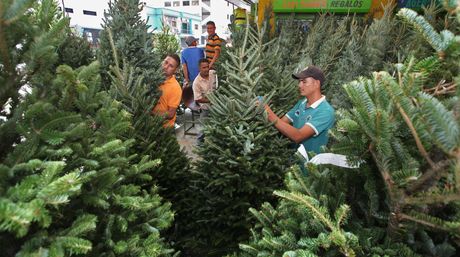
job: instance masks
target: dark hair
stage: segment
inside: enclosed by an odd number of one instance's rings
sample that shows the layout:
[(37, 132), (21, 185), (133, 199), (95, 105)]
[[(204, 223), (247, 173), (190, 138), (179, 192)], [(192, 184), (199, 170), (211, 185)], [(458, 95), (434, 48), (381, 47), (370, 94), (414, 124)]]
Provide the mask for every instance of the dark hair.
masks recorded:
[(205, 24), (208, 25), (213, 25), (215, 28), (215, 23), (213, 21), (209, 21)]
[(199, 66), (203, 63), (208, 63), (209, 64), (210, 63), (208, 59), (204, 58), (202, 59), (200, 59), (198, 63), (199, 65)]
[(177, 67), (179, 67), (181, 62), (180, 63), (180, 58), (177, 54), (173, 53), (170, 53), (169, 55), (168, 53), (166, 57), (170, 57), (174, 59), (177, 63)]

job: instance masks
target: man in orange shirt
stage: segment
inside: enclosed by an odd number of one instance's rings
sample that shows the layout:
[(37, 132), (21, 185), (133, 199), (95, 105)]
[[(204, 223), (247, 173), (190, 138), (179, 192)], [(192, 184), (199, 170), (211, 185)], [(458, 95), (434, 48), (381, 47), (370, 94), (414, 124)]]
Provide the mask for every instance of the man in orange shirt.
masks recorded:
[(176, 110), (180, 103), (182, 94), (182, 90), (179, 84), (174, 75), (176, 71), (180, 64), (180, 57), (176, 54), (168, 54), (164, 60), (162, 64), (163, 71), (165, 75), (165, 80), (163, 84), (159, 88), (162, 94), (157, 104), (153, 109), (153, 113), (164, 116), (165, 120), (164, 127), (174, 127), (175, 122), (176, 118)]

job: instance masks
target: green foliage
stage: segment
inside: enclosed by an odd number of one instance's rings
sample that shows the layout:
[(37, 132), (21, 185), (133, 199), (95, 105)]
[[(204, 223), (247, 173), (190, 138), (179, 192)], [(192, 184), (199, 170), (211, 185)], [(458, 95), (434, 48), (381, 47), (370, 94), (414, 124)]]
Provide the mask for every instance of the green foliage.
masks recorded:
[[(460, 142), (458, 115), (455, 114), (458, 109), (458, 96), (452, 96), (447, 93), (441, 99), (427, 93), (427, 83), (446, 62), (451, 62), (451, 58), (456, 58), (456, 54), (442, 58), (429, 57), (417, 62), (413, 57), (404, 63), (395, 65), (395, 78), (386, 72), (374, 73), (372, 79), (362, 78), (346, 85), (345, 89), (353, 104), (353, 109), (342, 113), (342, 118), (339, 122), (336, 136), (339, 142), (333, 149), (351, 156), (359, 156), (368, 163), (374, 163), (385, 187), (385, 196), (390, 214), (387, 221), (388, 236), (392, 237), (397, 234), (420, 235), (429, 239), (423, 239), (433, 245), (430, 249), (418, 246), (420, 238), (405, 242), (422, 254), (440, 255), (442, 251), (449, 257), (453, 252), (445, 249), (451, 248), (459, 234), (458, 210), (451, 208), (460, 200), (458, 196), (458, 182), (453, 179), (458, 173), (458, 150)], [(415, 20), (427, 26), (431, 26), (421, 22), (421, 16), (415, 17), (407, 14), (407, 10), (402, 9), (399, 14), (410, 20)], [(458, 42), (452, 42), (444, 49), (458, 49)], [(438, 55), (440, 48), (435, 43), (433, 47)], [(448, 231), (449, 235), (436, 233), (438, 231)], [(425, 33), (425, 37), (431, 37)]]
[(153, 34), (153, 47), (155, 52), (161, 59), (165, 58), (167, 54), (176, 53), (174, 54), (179, 54), (181, 49), (180, 43), (175, 35), (171, 33), (170, 28), (169, 26), (165, 25), (163, 25), (162, 30), (159, 32)]
[[(248, 243), (240, 244), (240, 251), (236, 256), (381, 256), (419, 256), (406, 245), (397, 243), (388, 244), (384, 241), (385, 229), (378, 221), (376, 207), (380, 212), (379, 201), (373, 196), (381, 192), (375, 184), (375, 175), (367, 169), (353, 170), (345, 170), (337, 168), (329, 168), (310, 165), (308, 177), (302, 175), (297, 167), (290, 169), (286, 176), (286, 190), (282, 192), (276, 191), (274, 193), (282, 198), (275, 207), (266, 202), (260, 210), (251, 209), (251, 213), (256, 217), (258, 223), (251, 229), (252, 237)], [(355, 187), (349, 187), (352, 182)]]
[(268, 79), (274, 74), (265, 73), (265, 63), (270, 57), (264, 51), (270, 47), (272, 43), (261, 43), (262, 33), (248, 30), (243, 40), (244, 44), (228, 50), (229, 60), (223, 65), (227, 75), (226, 81), (209, 97), (212, 107), (209, 120), (205, 124), (205, 142), (197, 151), (202, 158), (196, 163), (196, 174), (191, 184), (192, 188), (191, 193), (192, 202), (189, 211), (190, 220), (183, 239), (187, 254), (198, 256), (206, 255), (211, 256), (221, 255), (236, 250), (237, 242), (249, 237), (248, 230), (251, 224), (248, 208), (252, 206), (259, 206), (266, 201), (273, 201), (272, 191), (282, 186), (283, 171), (290, 165), (293, 149), (288, 149), (289, 141), (278, 133), (266, 119), (262, 105), (256, 105), (256, 95), (267, 94), (267, 102), (270, 98), (275, 102), (279, 101), (276, 97), (272, 97), (276, 86), (280, 92), (291, 85), (278, 85)]
[(60, 44), (67, 28), (68, 20), (59, 17), (56, 4), (54, 0), (34, 1), (16, 1), (8, 0), (3, 2), (0, 11), (0, 105), (0, 116), (5, 118), (0, 120), (0, 161), (11, 149), (12, 145), (19, 140), (15, 127), (21, 111), (16, 109), (21, 99), (20, 88), (29, 85), (43, 86), (43, 82), (51, 77), (58, 58), (55, 50)]
[[(239, 256), (344, 256), (454, 256), (458, 249), (459, 223), (459, 203), (458, 156), (460, 144), (458, 91), (442, 90), (441, 86), (450, 85), (448, 81), (433, 90), (430, 82), (446, 73), (444, 68), (449, 63), (456, 63), (448, 69), (456, 77), (459, 63), (457, 57), (459, 41), (447, 45), (444, 58), (439, 58), (438, 54), (417, 60), (413, 57), (393, 66), (394, 75), (384, 71), (374, 73), (371, 79), (362, 77), (345, 85), (345, 90), (353, 108), (337, 111), (338, 120), (337, 127), (332, 133), (335, 143), (331, 147), (331, 151), (347, 155), (350, 163), (360, 165), (359, 169), (348, 169), (309, 165), (309, 177), (299, 176), (296, 168), (287, 174), (286, 181), (287, 190), (274, 192), (283, 198), (276, 206), (266, 203), (259, 210), (250, 209), (258, 223), (251, 229), (252, 237), (248, 243), (240, 244)], [(346, 237), (339, 236), (336, 231), (341, 231)], [(360, 45), (352, 46), (346, 47), (359, 49)], [(340, 225), (340, 229), (332, 228)]]
[(386, 10), (385, 15), (380, 19), (371, 20), (368, 24), (362, 17), (355, 17), (351, 16), (341, 17), (323, 14), (312, 21), (308, 34), (303, 43), (303, 60), (301, 60), (297, 68), (302, 69), (307, 66), (312, 64), (322, 68), (326, 76), (325, 88), (324, 93), (326, 96), (335, 107), (349, 107), (349, 103), (341, 86), (344, 83), (351, 81), (353, 78), (364, 75), (369, 75), (371, 71), (383, 68), (384, 62), (395, 57), (387, 54), (387, 50), (392, 43), (390, 33), (395, 27), (394, 20), (391, 14), (391, 10)]
[[(181, 224), (181, 219), (187, 216), (187, 212), (183, 210), (188, 204), (188, 195), (187, 191), (190, 174), (189, 161), (180, 148), (172, 128), (163, 128), (163, 118), (156, 116), (151, 112), (159, 98), (157, 87), (164, 81), (164, 76), (160, 71), (160, 59), (157, 52), (153, 51), (151, 39), (151, 35), (146, 32), (147, 26), (129, 23), (127, 27), (120, 29), (117, 21), (125, 21), (138, 20), (139, 15), (137, 7), (138, 1), (119, 1), (111, 5), (109, 12), (115, 15), (111, 21), (105, 24), (105, 30), (107, 43), (101, 46), (101, 52), (109, 54), (110, 58), (103, 56), (98, 57), (113, 60), (109, 69), (104, 71), (112, 83), (109, 88), (111, 96), (121, 103), (124, 110), (132, 116), (132, 129), (126, 137), (136, 139), (136, 145), (131, 148), (131, 154), (138, 155), (133, 160), (140, 161), (143, 155), (147, 155), (154, 159), (158, 159), (162, 162), (151, 175), (158, 187), (159, 194), (172, 203), (176, 218), (176, 224)], [(137, 40), (136, 44), (145, 46), (146, 56), (145, 62), (135, 61), (139, 58), (139, 53), (134, 53), (127, 51), (130, 46), (123, 45), (124, 40)], [(176, 225), (167, 235), (170, 240), (174, 240)], [(131, 12), (121, 12), (127, 3)], [(132, 33), (144, 36), (136, 39), (132, 37)]]
[[(117, 54), (121, 59), (126, 58), (126, 65), (139, 68), (134, 71), (137, 76), (143, 76), (145, 81), (152, 84), (148, 85), (153, 88), (152, 92), (156, 92), (156, 88), (162, 81), (162, 73), (161, 73), (159, 56), (153, 52), (152, 34), (147, 32), (149, 26), (146, 23), (142, 18), (140, 13), (143, 7), (139, 0), (114, 0), (109, 3), (109, 8), (104, 15), (102, 30), (100, 36), (100, 46), (98, 54), (98, 59), (101, 64), (102, 80), (105, 89), (109, 89), (111, 84), (111, 80), (109, 75), (110, 67), (115, 65), (115, 61), (113, 58), (113, 52), (108, 31), (110, 30)], [(124, 65), (124, 63), (119, 63), (119, 65)]]
[(81, 66), (87, 65), (91, 63), (94, 58), (94, 54), (90, 44), (86, 38), (77, 35), (73, 33), (69, 33), (58, 49), (59, 59), (58, 63), (63, 63), (75, 69)]
[[(458, 233), (458, 208), (453, 208), (459, 202), (458, 193), (446, 186), (457, 187), (452, 179), (456, 172), (455, 154), (458, 149), (458, 122), (452, 112), (436, 99), (421, 92), (420, 81), (430, 74), (421, 72), (422, 64), (427, 63), (425, 59), (419, 63), (414, 62), (399, 66), (401, 73), (396, 75), (400, 82), (385, 72), (376, 73), (373, 80), (361, 79), (345, 86), (353, 104), (353, 110), (338, 112), (339, 121), (333, 134), (337, 142), (331, 150), (353, 157), (349, 161), (355, 163), (360, 162), (360, 168), (355, 170), (309, 165), (309, 177), (301, 176), (298, 169), (293, 169), (286, 177), (287, 191), (275, 191), (275, 194), (283, 198), (276, 206), (266, 203), (259, 210), (251, 209), (252, 214), (257, 218), (257, 223), (251, 230), (252, 236), (250, 242), (240, 245), (241, 252), (237, 256), (428, 256), (453, 256), (457, 247), (455, 243)], [(418, 131), (430, 130), (422, 134), (425, 147), (430, 146), (432, 157), (441, 158), (435, 168), (426, 168), (426, 161), (416, 147), (408, 123), (404, 120), (399, 105), (412, 110), (408, 115)], [(419, 106), (410, 108), (413, 103), (426, 104), (435, 109), (425, 113)], [(410, 91), (413, 101), (404, 100)], [(427, 124), (438, 124), (427, 127), (417, 119), (423, 120)], [(402, 86), (401, 90), (397, 91), (397, 85)], [(447, 132), (447, 126), (453, 130)], [(442, 148), (446, 154), (442, 156)]]
[(178, 219), (186, 215), (183, 211), (184, 205), (188, 199), (187, 194), (188, 181), (190, 176), (189, 168), (189, 162), (187, 158), (180, 148), (173, 130), (169, 128), (163, 128), (163, 118), (151, 114), (150, 110), (153, 109), (156, 96), (152, 91), (152, 88), (144, 82), (144, 76), (136, 77), (135, 68), (124, 64), (122, 70), (118, 64), (118, 57), (114, 56), (116, 63), (110, 74), (113, 82), (110, 92), (113, 97), (122, 103), (123, 108), (133, 117), (133, 126), (134, 130), (130, 131), (128, 138), (133, 138), (137, 140), (136, 146), (132, 148), (134, 154), (145, 155), (162, 161), (155, 171), (155, 174), (152, 174), (159, 187), (160, 194), (172, 203)]
[(444, 52), (447, 48), (453, 42), (454, 35), (451, 31), (445, 30), (441, 31), (440, 33), (436, 32), (434, 28), (421, 16), (420, 16), (414, 11), (410, 9), (402, 8), (398, 13), (398, 15), (413, 25), (415, 29), (422, 33), (425, 38), (434, 49), (438, 52)]
[[(312, 64), (322, 68), (326, 76), (326, 81), (324, 93), (335, 108), (349, 108), (350, 104), (342, 87), (343, 83), (347, 83), (360, 76), (370, 76), (374, 70), (392, 69), (391, 63), (404, 61), (411, 56), (423, 58), (431, 54), (429, 44), (420, 36), (399, 19), (400, 15), (394, 16), (392, 6), (386, 6), (383, 17), (376, 19), (367, 20), (359, 16), (341, 16), (326, 14), (320, 14), (311, 21), (295, 21), (291, 19), (279, 22), (279, 31), (274, 39), (284, 42), (278, 50), (285, 59), (275, 62), (279, 64), (284, 63), (289, 65), (282, 65), (295, 71), (300, 70)], [(442, 12), (435, 5), (424, 10), (424, 17), (434, 26), (456, 31), (458, 24), (449, 14)], [(443, 62), (443, 68), (434, 73), (431, 79), (432, 84), (443, 79), (452, 80), (453, 75), (458, 73), (456, 64), (448, 62)], [(450, 47), (444, 55), (452, 55), (454, 51)], [(308, 25), (308, 29), (306, 33), (300, 29)], [(286, 58), (288, 52), (290, 57)]]
[(43, 91), (34, 89), (22, 104), (25, 111), (17, 126), (22, 140), (7, 157), (1, 167), (0, 187), (1, 191), (0, 204), (0, 247), (7, 256), (34, 256), (44, 254), (51, 256), (66, 256), (82, 254), (89, 256), (158, 256), (172, 253), (162, 242), (159, 232), (171, 224), (173, 217), (169, 204), (164, 204), (158, 194), (151, 174), (162, 161), (153, 159), (145, 155), (138, 156), (130, 150), (136, 145), (136, 141), (126, 137), (132, 129), (131, 115), (121, 108), (120, 103), (112, 100), (106, 92), (100, 92), (100, 79), (98, 62), (74, 71), (68, 66), (58, 66), (56, 79)]

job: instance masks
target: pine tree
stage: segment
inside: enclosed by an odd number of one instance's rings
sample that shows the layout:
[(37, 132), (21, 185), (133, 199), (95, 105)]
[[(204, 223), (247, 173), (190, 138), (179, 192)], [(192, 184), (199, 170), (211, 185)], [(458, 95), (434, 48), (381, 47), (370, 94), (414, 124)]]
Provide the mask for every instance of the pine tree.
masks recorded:
[(59, 58), (58, 63), (64, 63), (69, 66), (75, 69), (82, 66), (89, 65), (94, 59), (94, 53), (89, 42), (88, 42), (86, 38), (78, 36), (73, 32), (69, 32), (65, 39), (61, 44), (58, 49)]
[(111, 84), (111, 80), (109, 75), (110, 67), (114, 65), (113, 52), (110, 42), (108, 31), (110, 28), (118, 57), (126, 58), (127, 65), (140, 68), (134, 72), (138, 75), (142, 75), (147, 83), (151, 83), (150, 86), (154, 89), (151, 93), (156, 92), (156, 88), (163, 80), (160, 68), (160, 57), (154, 53), (153, 48), (152, 34), (147, 32), (149, 27), (142, 18), (140, 13), (143, 7), (139, 0), (114, 0), (109, 3), (109, 8), (104, 16), (100, 38), (100, 48), (98, 54), (98, 59), (101, 64), (102, 77), (104, 86), (107, 90)]
[(57, 76), (43, 92), (34, 89), (23, 103), (25, 111), (18, 125), (18, 131), (23, 139), (8, 156), (2, 165), (0, 209), (1, 247), (8, 255), (29, 256), (45, 253), (51, 256), (69, 256), (73, 254), (85, 254), (89, 256), (158, 256), (172, 252), (162, 242), (159, 231), (166, 228), (171, 224), (173, 217), (169, 204), (164, 204), (156, 192), (150, 173), (158, 166), (160, 160), (153, 160), (146, 156), (139, 158), (129, 150), (137, 143), (132, 139), (126, 139), (127, 132), (132, 129), (131, 116), (121, 108), (119, 103), (111, 99), (106, 92), (100, 92), (100, 81), (98, 64), (94, 63), (75, 71), (67, 66), (58, 66)]
[(15, 126), (21, 112), (17, 108), (21, 100), (20, 89), (25, 88), (31, 83), (43, 85), (42, 80), (49, 78), (52, 74), (57, 58), (56, 49), (61, 42), (68, 20), (59, 17), (56, 3), (51, 0), (46, 0), (38, 2), (32, 1), (16, 1), (8, 0), (2, 2), (0, 9), (0, 104), (0, 116), (5, 118), (0, 120), (0, 161), (10, 151), (12, 146), (19, 141)]
[(370, 75), (370, 73), (376, 70), (380, 70), (384, 68), (385, 61), (388, 57), (386, 56), (388, 49), (392, 43), (392, 39), (391, 35), (392, 29), (396, 27), (395, 24), (395, 20), (393, 16), (393, 10), (387, 7), (382, 18), (373, 20), (371, 25), (368, 26), (364, 35), (363, 41), (363, 54), (364, 58), (363, 67), (364, 70), (363, 75)]
[(162, 30), (159, 32), (153, 34), (153, 47), (155, 52), (161, 59), (165, 58), (167, 54), (169, 54), (174, 53), (179, 54), (181, 49), (179, 42), (175, 35), (171, 33), (170, 28), (169, 26), (163, 26)]
[[(157, 256), (172, 254), (160, 236), (160, 231), (170, 226), (173, 216), (169, 204), (164, 204), (158, 194), (151, 175), (161, 161), (133, 153), (132, 147), (137, 143), (128, 137), (132, 128), (132, 116), (121, 108), (121, 104), (111, 99), (106, 92), (100, 92), (99, 64), (95, 63), (74, 71), (68, 66), (59, 66), (56, 73), (51, 70), (57, 65), (58, 56), (56, 50), (69, 29), (67, 20), (58, 19), (56, 3), (52, 0), (45, 0), (34, 4), (26, 1), (2, 2), (2, 31), (7, 33), (2, 39), (9, 44), (2, 45), (2, 68), (12, 64), (19, 68), (14, 73), (2, 70), (1, 79), (8, 82), (11, 87), (7, 97), (18, 100), (4, 124), (14, 123), (15, 127), (7, 127), (2, 124), (1, 131), (16, 134), (19, 140), (8, 146), (4, 140), (1, 145), (7, 145), (0, 166), (0, 248), (5, 256), (67, 256), (84, 254), (88, 256)], [(27, 93), (21, 98), (17, 97), (17, 91), (22, 85), (27, 85)]]
[[(160, 67), (160, 59), (151, 42), (151, 34), (147, 32), (147, 25), (140, 18), (139, 1), (121, 0), (111, 4), (107, 14), (103, 32), (104, 38), (101, 42), (101, 46), (99, 58), (101, 62), (106, 64), (104, 72), (112, 82), (109, 88), (113, 98), (122, 103), (123, 108), (132, 116), (134, 129), (129, 134), (129, 138), (136, 138), (136, 145), (132, 148), (133, 154), (138, 154), (137, 160), (146, 155), (153, 159), (160, 159), (161, 163), (152, 175), (159, 188), (159, 194), (172, 203), (175, 214), (176, 227), (182, 224), (181, 219), (185, 219), (188, 213), (183, 210), (189, 201), (188, 184), (190, 180), (190, 167), (188, 159), (178, 143), (173, 130), (169, 128), (163, 128), (163, 118), (150, 114), (159, 97), (157, 89), (164, 79)], [(176, 234), (174, 227), (168, 235), (171, 240), (175, 240)], [(140, 51), (136, 53), (136, 47), (144, 46)], [(133, 45), (125, 43), (136, 41)]]
[(260, 43), (262, 33), (247, 29), (243, 45), (228, 50), (229, 59), (224, 65), (227, 76), (226, 82), (213, 94), (209, 96), (211, 103), (210, 118), (205, 124), (205, 142), (197, 151), (202, 158), (196, 164), (196, 173), (191, 192), (195, 201), (191, 202), (189, 214), (192, 221), (186, 229), (190, 235), (184, 237), (185, 252), (190, 255), (199, 256), (214, 256), (228, 253), (236, 249), (238, 241), (249, 237), (247, 230), (251, 224), (248, 210), (249, 206), (259, 206), (264, 202), (273, 200), (272, 191), (282, 185), (283, 171), (291, 164), (289, 160), (294, 151), (288, 147), (289, 141), (278, 133), (266, 120), (262, 106), (256, 105), (256, 96), (265, 92), (267, 101), (278, 101), (271, 90), (280, 85), (268, 84), (270, 77), (276, 74), (265, 73), (265, 62), (268, 57), (263, 54), (265, 48), (269, 48), (271, 43)]

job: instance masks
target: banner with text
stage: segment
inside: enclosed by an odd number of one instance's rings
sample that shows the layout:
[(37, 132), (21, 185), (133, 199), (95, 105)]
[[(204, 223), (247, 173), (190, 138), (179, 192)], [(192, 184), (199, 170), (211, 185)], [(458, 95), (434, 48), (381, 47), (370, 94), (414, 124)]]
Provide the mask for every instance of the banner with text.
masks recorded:
[(273, 5), (273, 9), (275, 13), (306, 13), (323, 12), (346, 13), (364, 13), (368, 12), (372, 4), (372, 0), (274, 0)]

